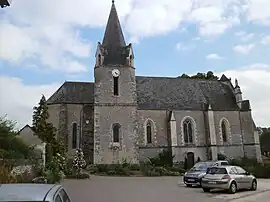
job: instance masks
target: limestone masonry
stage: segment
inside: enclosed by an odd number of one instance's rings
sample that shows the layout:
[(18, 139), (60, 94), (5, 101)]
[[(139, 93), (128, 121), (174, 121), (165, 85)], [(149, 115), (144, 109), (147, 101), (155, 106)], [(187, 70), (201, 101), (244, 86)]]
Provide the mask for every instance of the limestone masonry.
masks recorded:
[(114, 3), (113, 2), (102, 44), (98, 43), (96, 54), (96, 63), (94, 69), (95, 82), (65, 82), (48, 100), (50, 120), (59, 131), (59, 137), (63, 138), (68, 149), (68, 153), (70, 157), (74, 154), (76, 148), (81, 147), (85, 154), (86, 160), (90, 163), (115, 163), (124, 159), (136, 163), (146, 158), (155, 156), (164, 148), (172, 149), (175, 162), (183, 161), (186, 156), (192, 164), (199, 156), (201, 160), (216, 159), (219, 152), (230, 157), (253, 157), (261, 161), (260, 147), (256, 128), (251, 113), (250, 100), (243, 100), (241, 91), (237, 81), (234, 86), (224, 74), (219, 80), (208, 80), (184, 78), (150, 77), (136, 76), (134, 64), (134, 54), (131, 44), (126, 44)]

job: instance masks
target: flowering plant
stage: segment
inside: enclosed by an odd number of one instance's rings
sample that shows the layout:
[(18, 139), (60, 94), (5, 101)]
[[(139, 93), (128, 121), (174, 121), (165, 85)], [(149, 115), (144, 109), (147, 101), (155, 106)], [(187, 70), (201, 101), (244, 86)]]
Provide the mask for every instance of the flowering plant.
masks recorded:
[(67, 165), (66, 158), (62, 155), (58, 153), (57, 153), (55, 157), (55, 159), (57, 163), (58, 164), (61, 171), (65, 171)]
[(81, 171), (86, 165), (86, 161), (84, 159), (84, 155), (82, 149), (77, 149), (74, 157), (73, 164), (73, 168), (76, 169), (77, 173), (81, 173)]
[(34, 177), (33, 174), (32, 166), (28, 165), (24, 165), (26, 166), (17, 166), (12, 169), (10, 173), (10, 174), (20, 182), (22, 183), (25, 182), (31, 182)]

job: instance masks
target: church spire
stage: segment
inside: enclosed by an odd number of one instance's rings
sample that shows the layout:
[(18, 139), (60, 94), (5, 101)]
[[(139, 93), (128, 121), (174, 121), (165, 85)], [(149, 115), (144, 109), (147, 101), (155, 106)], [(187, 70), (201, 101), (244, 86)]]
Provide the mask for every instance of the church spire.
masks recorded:
[(111, 9), (107, 23), (107, 24), (103, 40), (102, 45), (108, 48), (109, 49), (118, 49), (118, 48), (126, 46), (125, 40), (124, 37), (120, 23), (116, 9), (114, 0), (112, 0), (112, 4)]

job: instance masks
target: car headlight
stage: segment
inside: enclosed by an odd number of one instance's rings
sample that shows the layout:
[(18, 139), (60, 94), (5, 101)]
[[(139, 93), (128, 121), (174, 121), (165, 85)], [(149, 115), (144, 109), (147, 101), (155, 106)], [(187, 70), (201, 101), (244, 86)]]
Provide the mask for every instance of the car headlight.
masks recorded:
[(201, 174), (197, 177), (202, 178), (206, 175), (202, 173), (203, 174)]

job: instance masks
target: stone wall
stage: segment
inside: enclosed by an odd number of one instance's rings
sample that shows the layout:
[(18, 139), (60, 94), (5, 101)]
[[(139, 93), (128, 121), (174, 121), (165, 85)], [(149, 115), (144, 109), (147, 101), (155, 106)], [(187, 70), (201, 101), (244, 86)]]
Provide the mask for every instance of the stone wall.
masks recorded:
[[(138, 138), (137, 131), (138, 127), (137, 120), (137, 105), (136, 90), (135, 69), (132, 67), (118, 65), (114, 66), (102, 66), (96, 67), (94, 72), (95, 78), (95, 91), (94, 98), (95, 102), (94, 115), (94, 163), (112, 163), (124, 159), (130, 160), (136, 162), (138, 161), (138, 150), (137, 146)], [(112, 70), (117, 69), (121, 72), (118, 78), (119, 88), (119, 95), (114, 95), (113, 79)], [(113, 143), (113, 128), (114, 124), (118, 124), (120, 127), (120, 143)]]

